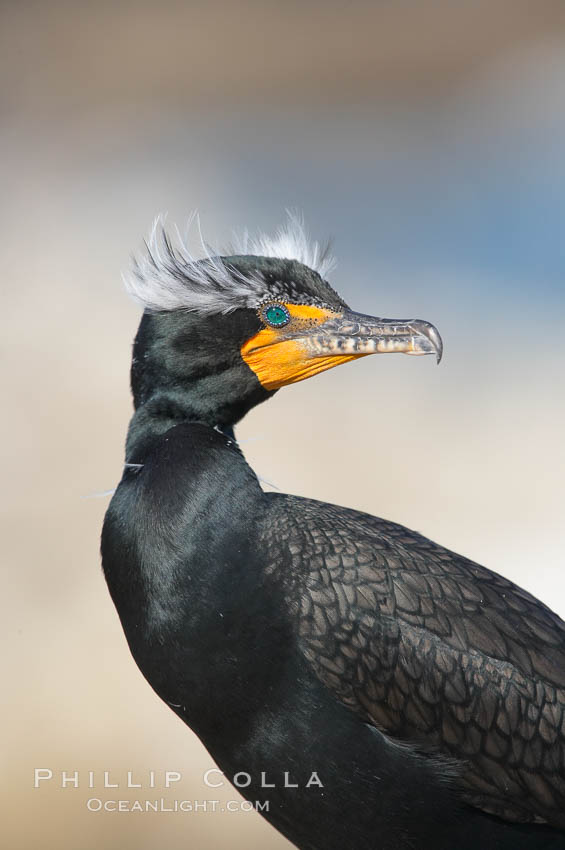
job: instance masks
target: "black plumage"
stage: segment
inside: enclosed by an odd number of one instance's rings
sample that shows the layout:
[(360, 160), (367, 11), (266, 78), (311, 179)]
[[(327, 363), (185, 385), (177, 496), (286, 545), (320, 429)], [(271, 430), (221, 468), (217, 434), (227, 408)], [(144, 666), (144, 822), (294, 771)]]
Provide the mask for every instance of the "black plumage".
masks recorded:
[[(414, 336), (395, 350), (429, 353), (440, 345), (427, 323), (375, 320), (353, 314), (319, 275), (299, 263), (277, 259), (231, 257), (223, 263), (236, 279), (251, 272), (263, 280), (265, 290), (257, 305), (211, 311), (181, 309), (145, 312), (135, 343), (131, 378), (136, 410), (128, 434), (125, 471), (106, 515), (102, 540), (104, 572), (134, 658), (155, 691), (197, 733), (228, 778), (243, 771), (252, 778), (242, 792), (251, 801), (269, 801), (268, 820), (300, 848), (402, 850), (565, 848), (565, 624), (543, 604), (509, 581), (403, 527), (365, 514), (310, 500), (264, 492), (233, 437), (233, 426), (248, 410), (274, 392), (241, 355), (248, 341), (270, 333), (262, 305), (274, 300), (290, 313), (282, 346), (316, 336), (318, 347), (341, 326), (341, 343), (355, 352), (358, 340), (376, 333), (367, 323), (378, 322), (378, 333), (402, 335), (409, 326)], [(292, 312), (296, 304), (330, 311), (319, 321)]]

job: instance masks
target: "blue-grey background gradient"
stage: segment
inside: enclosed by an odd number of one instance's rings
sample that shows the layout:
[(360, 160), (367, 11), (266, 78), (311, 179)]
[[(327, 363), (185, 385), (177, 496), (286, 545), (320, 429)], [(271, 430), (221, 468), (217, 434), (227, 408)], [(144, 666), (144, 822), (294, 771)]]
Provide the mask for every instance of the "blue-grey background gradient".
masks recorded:
[[(99, 569), (98, 537), (108, 497), (92, 495), (116, 486), (130, 411), (128, 376), (131, 343), (140, 313), (123, 293), (120, 275), (159, 210), (181, 225), (195, 207), (200, 211), (203, 233), (213, 243), (229, 242), (233, 228), (274, 230), (284, 219), (285, 207), (301, 208), (313, 237), (333, 236), (338, 265), (330, 280), (354, 309), (383, 316), (424, 318), (436, 324), (445, 339), (445, 358), (438, 369), (431, 358), (371, 357), (284, 390), (246, 419), (237, 432), (257, 474), (282, 490), (357, 507), (405, 524), (519, 582), (565, 616), (564, 540), (565, 130), (565, 7), (561, 1), (320, 3), (25, 3), (2, 5), (2, 285), (3, 411), (2, 470), (5, 661), (12, 679), (5, 695), (3, 797), (9, 800), (6, 847), (68, 850), (183, 848), (281, 848), (289, 845), (254, 814), (96, 814), (86, 811), (86, 799), (238, 799), (233, 789), (207, 789), (201, 777), (214, 764), (198, 741), (153, 694), (131, 659)], [(184, 779), (174, 791), (124, 788), (128, 769), (147, 782), (148, 771), (180, 770)], [(60, 789), (60, 771), (82, 770), (80, 789)], [(33, 767), (53, 769), (53, 781), (33, 790)], [(102, 788), (104, 769), (119, 777), (119, 790)], [(87, 789), (87, 770), (97, 771), (94, 789)]]

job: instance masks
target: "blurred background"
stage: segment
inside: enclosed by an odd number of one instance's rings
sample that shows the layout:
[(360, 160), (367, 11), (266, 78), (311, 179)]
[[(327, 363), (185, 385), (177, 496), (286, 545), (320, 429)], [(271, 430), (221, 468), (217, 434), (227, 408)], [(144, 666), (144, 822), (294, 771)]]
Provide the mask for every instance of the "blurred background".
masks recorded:
[[(237, 228), (273, 230), (284, 220), (285, 207), (300, 208), (314, 237), (333, 236), (338, 265), (330, 280), (354, 309), (383, 316), (418, 316), (436, 323), (444, 338), (446, 356), (438, 369), (431, 358), (369, 358), (285, 390), (249, 415), (237, 431), (249, 460), (263, 478), (285, 491), (353, 506), (403, 523), (517, 581), (565, 617), (564, 539), (565, 125), (565, 6), (561, 0), (515, 0), (332, 2), (10, 2), (0, 5), (1, 140), (3, 437), (2, 450), (4, 732), (2, 781), (4, 847), (48, 850), (278, 848), (291, 846), (254, 813), (89, 813), (87, 799), (240, 799), (232, 788), (208, 789), (202, 775), (214, 764), (199, 742), (151, 691), (133, 663), (99, 569), (99, 533), (110, 490), (120, 477), (125, 433), (131, 410), (128, 383), (130, 348), (140, 314), (123, 293), (120, 275), (159, 210), (181, 225), (197, 207), (206, 239), (221, 246)], [(62, 771), (80, 771), (80, 788), (60, 788)], [(33, 789), (34, 768), (52, 769), (53, 780)], [(163, 790), (164, 770), (183, 773), (175, 789)], [(125, 789), (127, 770), (146, 788)], [(103, 770), (120, 788), (103, 789)], [(157, 773), (156, 790), (147, 789), (151, 769)], [(88, 789), (88, 770), (95, 771), (95, 789)]]

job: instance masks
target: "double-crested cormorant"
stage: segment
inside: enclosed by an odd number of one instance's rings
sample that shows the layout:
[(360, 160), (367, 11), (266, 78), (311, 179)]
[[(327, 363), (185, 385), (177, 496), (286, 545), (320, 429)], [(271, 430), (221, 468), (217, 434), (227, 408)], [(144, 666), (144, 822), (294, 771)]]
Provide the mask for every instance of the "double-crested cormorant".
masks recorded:
[(449, 850), (565, 848), (565, 625), (549, 608), (506, 579), (400, 525), (342, 507), (263, 490), (235, 440), (232, 428), (250, 409), (284, 386), (369, 353), (441, 354), (441, 339), (434, 326), (422, 320), (387, 320), (354, 313), (325, 280), (329, 259), (316, 243), (309, 245), (299, 222), (292, 222), (273, 239), (262, 236), (230, 255), (196, 259), (158, 227), (145, 255), (135, 263), (129, 290), (146, 307), (134, 345), (131, 381), (135, 410), (128, 432), (124, 473), (107, 512), (102, 537), (103, 568), (133, 656), (154, 690), (198, 735), (227, 777), (252, 801), (269, 801), (263, 815), (298, 847), (310, 850)]

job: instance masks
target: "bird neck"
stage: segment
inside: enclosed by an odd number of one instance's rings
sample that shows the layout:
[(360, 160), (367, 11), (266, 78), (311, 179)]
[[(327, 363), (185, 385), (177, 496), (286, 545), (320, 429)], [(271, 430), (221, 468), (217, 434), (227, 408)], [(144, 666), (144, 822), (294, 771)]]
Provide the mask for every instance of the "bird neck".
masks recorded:
[(130, 423), (126, 447), (126, 462), (142, 463), (159, 438), (173, 427), (185, 422), (198, 422), (233, 434), (233, 427), (251, 408), (274, 394), (262, 387), (256, 376), (241, 359), (240, 346), (251, 330), (246, 325), (239, 328), (236, 314), (232, 315), (229, 326), (218, 326), (218, 318), (171, 313), (143, 316), (134, 345), (131, 373), (131, 382), (135, 411)]
[(219, 430), (233, 439), (235, 424), (256, 404), (264, 400), (264, 393), (260, 392), (260, 398), (249, 397), (239, 398), (236, 392), (230, 393), (228, 389), (222, 399), (215, 399), (209, 382), (200, 378), (193, 387), (187, 386), (177, 389), (170, 388), (157, 392), (137, 406), (129, 425), (126, 443), (126, 463), (143, 463), (163, 435), (181, 423), (200, 423)]

